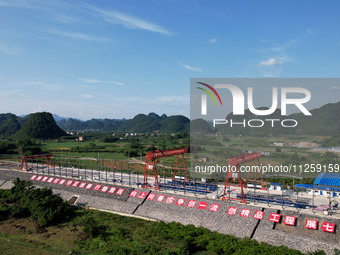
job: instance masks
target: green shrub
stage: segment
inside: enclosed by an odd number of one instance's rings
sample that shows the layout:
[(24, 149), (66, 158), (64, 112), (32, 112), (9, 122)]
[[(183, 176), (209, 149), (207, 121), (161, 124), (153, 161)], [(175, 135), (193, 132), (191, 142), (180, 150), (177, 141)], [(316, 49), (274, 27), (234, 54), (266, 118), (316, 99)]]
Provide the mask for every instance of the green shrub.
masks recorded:
[(72, 214), (73, 210), (71, 206), (69, 205), (58, 196), (53, 194), (51, 189), (37, 189), (32, 186), (32, 183), (28, 181), (22, 181), (18, 178), (13, 182), (14, 186), (9, 190), (0, 192), (1, 201), (5, 203), (9, 203), (14, 204), (8, 207), (4, 204), (0, 209), (1, 214), (0, 219), (3, 220), (9, 218), (20, 218), (32, 216), (33, 218), (37, 220), (40, 226), (46, 226), (56, 224), (63, 220), (67, 216)]
[(23, 218), (28, 217), (30, 216), (30, 212), (27, 207), (22, 206), (22, 205), (15, 204), (10, 207), (10, 218)]
[(8, 219), (10, 216), (10, 207), (4, 204), (0, 204), (0, 221)]

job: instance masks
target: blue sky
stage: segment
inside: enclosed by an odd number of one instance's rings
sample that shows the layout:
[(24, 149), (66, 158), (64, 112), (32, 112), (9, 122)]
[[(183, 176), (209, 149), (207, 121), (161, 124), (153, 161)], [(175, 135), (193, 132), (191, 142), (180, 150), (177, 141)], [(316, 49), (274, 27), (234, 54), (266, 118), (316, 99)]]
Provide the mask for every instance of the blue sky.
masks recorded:
[[(85, 0), (81, 1), (23, 0), (0, 0), (0, 112), (11, 112), (18, 115), (41, 111), (48, 111), (59, 115), (83, 119), (98, 118), (130, 118), (139, 113), (178, 114), (189, 116), (190, 102), (190, 77), (339, 77), (340, 69), (340, 1), (295, 1), (247, 0), (239, 1), (149, 0), (111, 1), (105, 0), (97, 1)], [(340, 100), (340, 86), (314, 88), (313, 107)]]

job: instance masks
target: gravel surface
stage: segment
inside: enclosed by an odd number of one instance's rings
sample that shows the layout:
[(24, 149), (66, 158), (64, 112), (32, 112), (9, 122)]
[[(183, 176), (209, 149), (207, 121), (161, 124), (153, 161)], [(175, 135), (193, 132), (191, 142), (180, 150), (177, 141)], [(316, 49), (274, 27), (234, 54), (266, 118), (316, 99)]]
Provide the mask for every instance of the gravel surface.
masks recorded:
[(12, 181), (4, 181), (0, 187), (0, 189), (11, 189), (14, 185), (13, 186)]
[(7, 180), (0, 180), (0, 189), (1, 187), (6, 181)]
[[(280, 224), (275, 224), (275, 227), (273, 231), (273, 223), (268, 220), (270, 213), (275, 213), (279, 210), (266, 209), (267, 214), (260, 226), (255, 233), (254, 237), (256, 240), (266, 242), (273, 245), (284, 245), (291, 248), (300, 250), (303, 252), (314, 251), (318, 249), (324, 250), (328, 254), (333, 254), (334, 248), (340, 249), (339, 234), (328, 233), (321, 230), (321, 225), (324, 221), (339, 225), (339, 220), (328, 217), (323, 217), (301, 214), (295, 211), (287, 210), (281, 211), (282, 218)], [(318, 230), (306, 229), (305, 224), (307, 219), (318, 221)], [(283, 224), (284, 217), (287, 215), (296, 217), (296, 222), (295, 226), (291, 226)]]
[[(191, 224), (197, 226), (201, 226), (220, 233), (233, 235), (240, 238), (247, 237), (251, 237), (259, 241), (267, 242), (272, 245), (283, 245), (306, 252), (321, 249), (327, 252), (327, 254), (333, 254), (334, 247), (340, 249), (339, 234), (336, 229), (336, 233), (329, 233), (321, 231), (321, 225), (323, 221), (334, 223), (339, 227), (340, 221), (328, 216), (323, 217), (315, 215), (308, 215), (287, 209), (281, 211), (277, 209), (260, 207), (260, 206), (242, 204), (235, 202), (217, 200), (201, 197), (184, 195), (180, 193), (165, 192), (161, 192), (130, 187), (90, 181), (86, 181), (45, 175), (40, 176), (47, 177), (45, 182), (32, 180), (33, 184), (38, 187), (48, 187), (52, 188), (54, 193), (60, 195), (63, 199), (67, 200), (74, 195), (80, 196), (76, 203), (95, 208), (137, 215), (155, 219), (167, 222), (175, 221), (186, 225)], [(31, 173), (0, 170), (0, 189), (7, 189), (13, 186), (12, 182), (17, 176), (21, 179), (28, 180), (35, 174)], [(289, 215), (297, 217), (296, 226), (290, 226), (283, 224), (283, 219), (285, 215)], [(318, 230), (305, 229), (305, 225), (306, 219), (318, 220)], [(273, 223), (268, 220), (271, 213), (281, 213), (282, 217), (280, 223)], [(265, 212), (263, 220), (254, 219), (253, 217), (256, 210)], [(247, 209), (251, 210), (249, 217), (240, 217), (241, 209)], [(236, 215), (229, 215), (227, 212), (229, 207), (238, 207)], [(62, 185), (52, 183), (56, 178), (61, 179), (65, 179), (65, 183)], [(74, 181), (79, 181), (78, 187), (82, 182), (86, 182), (84, 188), (73, 187)], [(213, 211), (209, 210), (213, 204), (219, 205), (218, 211)], [(206, 209), (201, 209), (197, 208), (201, 202), (206, 204)], [(160, 194), (165, 196), (162, 202), (156, 201)], [(173, 203), (165, 203), (169, 197), (174, 197)], [(195, 203), (193, 207), (187, 207), (190, 200)], [(116, 188), (112, 195), (107, 191), (112, 188)], [(147, 199), (152, 194), (156, 194), (153, 200)], [(69, 180), (73, 183), (69, 186), (64, 185)], [(85, 188), (89, 183), (94, 185), (89, 189)], [(101, 185), (98, 190), (94, 190), (95, 185)], [(186, 200), (179, 206), (179, 199)], [(116, 193), (120, 188), (122, 192), (120, 196)], [(103, 186), (107, 186), (107, 190), (102, 192)], [(53, 178), (52, 182), (48, 183), (49, 178)]]

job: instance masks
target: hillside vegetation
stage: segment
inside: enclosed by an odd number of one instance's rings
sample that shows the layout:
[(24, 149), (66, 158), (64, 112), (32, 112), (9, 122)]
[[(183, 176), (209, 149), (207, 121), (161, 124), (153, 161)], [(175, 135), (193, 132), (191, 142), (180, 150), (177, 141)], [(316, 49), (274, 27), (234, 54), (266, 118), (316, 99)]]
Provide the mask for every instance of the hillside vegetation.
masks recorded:
[(0, 137), (2, 136), (6, 137), (10, 136), (14, 134), (19, 130), (21, 129), (21, 126), (17, 119), (18, 118), (14, 115), (9, 113), (7, 114), (0, 114)]
[(184, 116), (178, 115), (168, 117), (164, 114), (160, 116), (154, 113), (147, 114), (149, 115), (142, 114), (138, 114), (133, 118), (128, 120), (124, 119), (120, 120), (112, 119), (93, 119), (86, 121), (82, 121), (74, 119), (63, 119), (56, 123), (65, 130), (94, 130), (109, 131), (135, 133), (135, 132), (140, 133), (162, 132), (166, 133), (189, 132), (189, 119)]
[(18, 117), (11, 113), (5, 114), (0, 114), (0, 137), (6, 138), (15, 135), (14, 138), (49, 139), (56, 139), (67, 134), (62, 130), (79, 131), (107, 131), (121, 133), (151, 133), (155, 132), (166, 133), (170, 133), (189, 132), (189, 124), (190, 120), (186, 117), (181, 115), (168, 116), (164, 114), (160, 116), (154, 113), (146, 114), (138, 114), (133, 118), (128, 120), (124, 119), (94, 119), (83, 121), (77, 119), (56, 117), (59, 121), (55, 121), (52, 114), (45, 112), (28, 115), (24, 117)]
[(3, 220), (13, 218), (20, 218), (31, 217), (37, 220), (40, 226), (44, 227), (49, 225), (58, 223), (69, 215), (71, 216), (72, 208), (58, 196), (52, 194), (52, 190), (47, 188), (39, 189), (35, 189), (30, 181), (21, 181), (18, 177), (14, 182), (14, 187), (9, 190), (0, 190), (0, 220)]
[(59, 138), (62, 136), (67, 136), (66, 132), (61, 129), (56, 123), (51, 113), (43, 112), (41, 113), (35, 113), (30, 115), (29, 119), (25, 123), (23, 126), (15, 135), (16, 139), (17, 138), (50, 139), (54, 139)]
[[(145, 254), (211, 254), (279, 254), (301, 254), (301, 252), (281, 246), (277, 247), (255, 241), (248, 238), (241, 239), (228, 235), (224, 235), (204, 228), (191, 225), (185, 226), (176, 222), (168, 223), (147, 221), (135, 218), (131, 218), (103, 212), (88, 210), (80, 208), (75, 212), (57, 196), (53, 195), (49, 189), (35, 189), (28, 181), (21, 181), (17, 179), (14, 187), (10, 190), (0, 190), (1, 205), (0, 210), (0, 245), (2, 254), (14, 254), (13, 251), (18, 251), (22, 254)], [(28, 220), (24, 221), (18, 219), (32, 217), (33, 221)], [(322, 250), (311, 254), (325, 254)], [(39, 227), (33, 227), (38, 222)], [(8, 243), (13, 244), (8, 247)]]
[[(212, 129), (212, 132), (217, 132), (230, 135), (246, 135), (250, 136), (265, 135), (263, 136), (272, 135), (283, 135), (287, 134), (306, 135), (314, 135), (331, 136), (339, 134), (340, 120), (340, 102), (335, 103), (331, 103), (310, 111), (313, 116), (307, 116), (302, 113), (287, 115), (289, 116), (281, 116), (281, 110), (277, 109), (273, 114), (266, 116), (253, 115), (247, 108), (244, 115), (234, 115), (231, 113), (226, 116), (226, 119), (230, 122), (226, 125), (217, 125), (217, 127)], [(293, 119), (297, 121), (298, 125), (295, 127), (283, 127), (280, 123), (280, 121), (274, 121), (274, 128), (271, 121), (266, 121), (266, 119), (274, 119), (278, 120), (289, 119)], [(264, 124), (261, 128), (251, 127), (247, 125), (248, 120), (252, 119), (262, 120)], [(235, 124), (232, 128), (230, 124), (231, 120), (234, 122), (241, 123), (245, 120), (246, 122), (246, 127), (240, 124)], [(294, 125), (294, 122), (288, 121), (284, 125)], [(261, 125), (258, 120), (250, 125)], [(259, 110), (269, 109), (264, 107), (260, 107)], [(201, 122), (200, 126), (202, 126)]]
[[(57, 123), (51, 114), (46, 112), (30, 114), (24, 117), (18, 117), (10, 113), (4, 114), (0, 114), (0, 137), (4, 138), (13, 136), (17, 138), (44, 139), (56, 139), (67, 135), (63, 130), (80, 131), (107, 131), (121, 133), (151, 133), (155, 132), (166, 133), (170, 133), (189, 132), (191, 126), (193, 132), (204, 133), (217, 132), (229, 135), (244, 135), (253, 136), (284, 135), (288, 134), (334, 136), (339, 134), (340, 118), (340, 102), (325, 105), (317, 109), (311, 110), (312, 116), (306, 116), (302, 113), (294, 114), (287, 116), (281, 116), (281, 111), (278, 109), (272, 114), (268, 116), (262, 116), (254, 115), (248, 109), (243, 116), (230, 114), (225, 118), (229, 121), (229, 125), (219, 125), (215, 128), (211, 128), (212, 124), (207, 122), (202, 119), (190, 121), (187, 117), (181, 115), (167, 116), (164, 114), (160, 116), (154, 113), (137, 115), (131, 119), (93, 119), (85, 121), (69, 118), (58, 118)], [(230, 122), (231, 118), (235, 122), (243, 122), (243, 120), (258, 119), (262, 120), (265, 124), (262, 128), (244, 127), (240, 124), (230, 127)], [(266, 121), (266, 119), (295, 119), (298, 123), (297, 127), (291, 128), (282, 127), (279, 121), (275, 121), (273, 128), (271, 121)], [(294, 122), (285, 122), (286, 126)], [(259, 125), (259, 122), (257, 122), (252, 125)], [(268, 109), (263, 107), (257, 109)]]
[(331, 137), (330, 138), (325, 140), (323, 144), (324, 146), (329, 147), (339, 146), (340, 144), (340, 133), (337, 134)]

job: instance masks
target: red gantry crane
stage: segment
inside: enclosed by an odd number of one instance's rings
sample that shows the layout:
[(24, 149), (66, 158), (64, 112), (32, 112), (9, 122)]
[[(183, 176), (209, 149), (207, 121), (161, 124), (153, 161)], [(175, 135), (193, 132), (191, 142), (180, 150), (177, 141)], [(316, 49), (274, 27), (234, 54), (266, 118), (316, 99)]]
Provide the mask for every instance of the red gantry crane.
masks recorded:
[[(225, 201), (227, 199), (239, 200), (243, 203), (246, 203), (245, 196), (243, 188), (243, 183), (240, 174), (240, 165), (244, 163), (251, 162), (256, 159), (257, 159), (258, 163), (258, 168), (260, 173), (262, 185), (262, 190), (265, 190), (264, 185), (261, 166), (259, 160), (261, 156), (261, 152), (251, 152), (253, 153), (241, 154), (229, 159), (229, 165), (225, 183), (224, 192), (222, 199), (223, 200)], [(230, 188), (228, 192), (226, 188), (230, 186), (237, 187), (241, 188), (241, 198), (231, 198), (230, 195)], [(230, 179), (236, 180), (237, 179), (238, 180), (238, 184), (230, 184), (231, 180)], [(248, 184), (248, 182), (249, 172), (248, 171), (248, 176), (245, 182), (246, 188)], [(229, 192), (229, 195), (226, 194)]]
[(51, 157), (53, 157), (53, 154), (47, 154), (45, 155), (40, 155), (30, 156), (26, 156), (22, 157), (21, 168), (22, 171), (27, 171), (28, 169), (27, 163), (27, 159), (44, 158), (46, 158), (46, 166), (51, 166), (52, 164)]
[[(148, 187), (153, 188), (159, 190), (159, 186), (157, 168), (156, 164), (158, 159), (160, 158), (173, 156), (177, 156), (176, 162), (173, 175), (173, 180), (175, 177), (177, 171), (179, 175), (180, 175), (184, 174), (185, 176), (186, 181), (188, 181), (187, 169), (186, 168), (184, 154), (188, 152), (188, 147), (184, 148), (167, 150), (157, 150), (153, 152), (149, 151), (146, 155), (145, 162), (145, 166), (144, 179), (142, 187), (144, 188)], [(150, 179), (154, 178), (154, 182), (153, 185), (149, 183), (148, 182), (148, 178)]]

